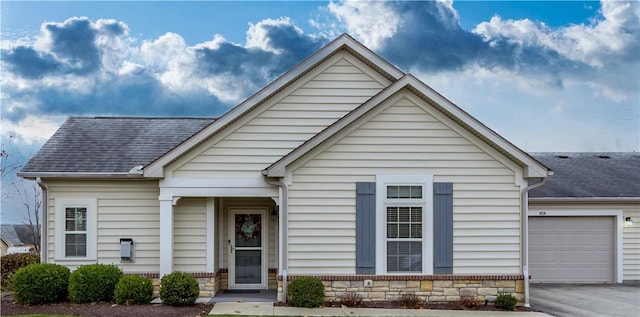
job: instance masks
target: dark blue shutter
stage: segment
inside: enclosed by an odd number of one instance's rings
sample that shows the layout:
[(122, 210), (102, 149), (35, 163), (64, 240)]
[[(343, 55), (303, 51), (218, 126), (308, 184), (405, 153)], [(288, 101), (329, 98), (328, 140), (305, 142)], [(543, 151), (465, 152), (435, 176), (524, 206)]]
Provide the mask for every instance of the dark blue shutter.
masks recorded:
[(453, 183), (433, 183), (434, 195), (434, 249), (434, 274), (453, 274)]
[(375, 199), (376, 182), (357, 182), (356, 185), (356, 274), (375, 274), (375, 249), (376, 241), (375, 232), (376, 228), (375, 223), (376, 197)]

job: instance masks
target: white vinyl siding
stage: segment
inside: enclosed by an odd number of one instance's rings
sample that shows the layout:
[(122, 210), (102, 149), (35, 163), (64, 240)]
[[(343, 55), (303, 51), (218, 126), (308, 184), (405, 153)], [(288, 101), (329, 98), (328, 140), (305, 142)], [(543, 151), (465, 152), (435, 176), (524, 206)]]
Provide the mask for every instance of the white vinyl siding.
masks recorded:
[(174, 270), (185, 272), (205, 272), (206, 270), (206, 203), (206, 198), (181, 198), (174, 207)]
[(623, 211), (622, 219), (630, 216), (634, 221), (633, 226), (628, 228), (623, 228), (621, 223), (615, 223), (622, 231), (622, 259), (623, 281), (636, 281), (640, 280), (640, 221), (636, 220), (640, 218), (640, 204), (633, 202), (595, 202), (591, 203), (577, 202), (553, 203), (543, 203), (534, 201), (529, 202), (529, 210), (564, 211), (578, 211), (619, 210)]
[(260, 106), (263, 109), (256, 109), (223, 131), (224, 135), (217, 135), (171, 166), (172, 177), (179, 178), (193, 177), (198, 178), (229, 177), (261, 177), (261, 171), (327, 127), (382, 90), (390, 82), (346, 52), (339, 52)]
[[(46, 181), (49, 187), (48, 232), (48, 260), (52, 262), (59, 262), (72, 268), (79, 265), (94, 263), (116, 264), (126, 273), (156, 273), (159, 269), (159, 203), (158, 199), (159, 191), (157, 181), (57, 181)], [(73, 201), (92, 200), (96, 202), (97, 227), (95, 244), (97, 248), (94, 259), (58, 260), (55, 255), (57, 251), (56, 231), (63, 233), (64, 225), (56, 226), (56, 207), (67, 206), (73, 206)], [(120, 255), (120, 238), (130, 238), (134, 240), (135, 256), (135, 261), (131, 263), (121, 262)], [(69, 202), (56, 206), (56, 203), (65, 200)]]
[(354, 274), (355, 260), (355, 182), (376, 182), (375, 174), (432, 174), (435, 182), (453, 182), (454, 258), (453, 274), (520, 274), (520, 186), (516, 185), (519, 168), (495, 152), (475, 145), (482, 143), (466, 132), (452, 129), (456, 125), (421, 100), (414, 98), (401, 98), (410, 94), (401, 94), (384, 102), (389, 106), (365, 115), (292, 166), (292, 184), (289, 189), (289, 268), (291, 274)]

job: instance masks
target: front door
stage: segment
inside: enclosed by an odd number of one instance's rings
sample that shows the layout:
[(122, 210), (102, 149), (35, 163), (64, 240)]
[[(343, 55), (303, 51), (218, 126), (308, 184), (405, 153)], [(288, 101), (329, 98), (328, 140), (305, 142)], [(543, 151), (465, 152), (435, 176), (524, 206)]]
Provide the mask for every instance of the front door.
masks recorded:
[(228, 252), (229, 252), (229, 289), (267, 289), (267, 271), (265, 251), (267, 244), (267, 228), (268, 222), (266, 218), (266, 209), (254, 208), (241, 208), (230, 210), (229, 232), (230, 236)]

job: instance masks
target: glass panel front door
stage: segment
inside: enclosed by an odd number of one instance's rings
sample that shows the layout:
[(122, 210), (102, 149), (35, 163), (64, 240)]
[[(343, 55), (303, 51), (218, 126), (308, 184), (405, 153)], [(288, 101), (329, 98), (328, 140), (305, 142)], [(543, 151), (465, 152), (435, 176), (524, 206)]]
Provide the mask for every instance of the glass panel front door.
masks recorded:
[(233, 257), (234, 267), (233, 278), (233, 284), (240, 288), (244, 286), (261, 286), (263, 283), (263, 229), (263, 213), (237, 213), (233, 214), (234, 224), (234, 240), (230, 256)]

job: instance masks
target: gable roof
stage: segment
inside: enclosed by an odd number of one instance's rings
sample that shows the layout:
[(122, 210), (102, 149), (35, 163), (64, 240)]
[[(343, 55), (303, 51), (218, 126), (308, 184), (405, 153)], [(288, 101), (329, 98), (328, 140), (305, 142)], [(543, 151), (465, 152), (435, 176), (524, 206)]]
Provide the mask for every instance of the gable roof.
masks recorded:
[(344, 128), (393, 95), (406, 88), (432, 106), (496, 150), (525, 169), (525, 177), (547, 177), (549, 172), (548, 168), (489, 128), (409, 73), (397, 81), (393, 83), (345, 116), (264, 170), (263, 174), (270, 177), (284, 177), (286, 167)]
[(619, 197), (640, 199), (640, 153), (630, 152), (623, 153), (534, 153), (533, 156), (548, 166), (554, 171), (554, 175), (548, 178), (544, 185), (529, 192), (529, 197), (533, 199), (554, 198), (606, 198)]
[(338, 52), (344, 50), (356, 57), (388, 79), (393, 82), (402, 77), (404, 73), (347, 34), (343, 34), (331, 42), (259, 91), (226, 113), (216, 121), (164, 155), (145, 167), (144, 172), (145, 177), (163, 177), (164, 167), (208, 139), (227, 126), (234, 122), (259, 105), (287, 87), (318, 65)]
[(61, 126), (39, 151), (25, 166), (18, 175), (27, 178), (32, 178), (40, 176), (57, 177), (82, 176), (103, 177), (128, 177), (132, 176), (129, 172), (135, 167), (140, 165), (145, 166), (168, 151), (180, 144), (197, 132), (211, 123), (214, 119), (206, 118), (171, 118), (89, 117), (71, 117)]

